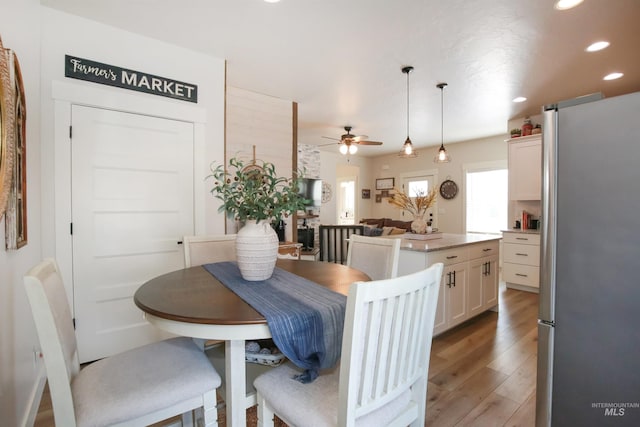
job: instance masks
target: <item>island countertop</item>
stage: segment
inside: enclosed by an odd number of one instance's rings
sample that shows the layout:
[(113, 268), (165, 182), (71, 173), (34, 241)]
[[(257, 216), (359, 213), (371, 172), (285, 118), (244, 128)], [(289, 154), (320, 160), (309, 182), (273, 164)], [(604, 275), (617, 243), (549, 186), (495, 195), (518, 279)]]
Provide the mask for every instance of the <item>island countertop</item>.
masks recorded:
[[(422, 240), (402, 239), (401, 250), (425, 252), (429, 252), (443, 250), (466, 245), (502, 239), (502, 235), (486, 234), (455, 234), (443, 233), (441, 238), (426, 240)], [(392, 236), (384, 236), (387, 237), (394, 237)]]

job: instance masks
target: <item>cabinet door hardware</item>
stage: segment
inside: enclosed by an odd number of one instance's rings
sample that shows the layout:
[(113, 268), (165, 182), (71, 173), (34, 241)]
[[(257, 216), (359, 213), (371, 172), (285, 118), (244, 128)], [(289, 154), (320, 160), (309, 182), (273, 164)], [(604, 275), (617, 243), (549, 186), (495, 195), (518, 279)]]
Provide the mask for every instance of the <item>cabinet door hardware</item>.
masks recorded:
[(455, 288), (456, 284), (456, 274), (455, 269), (452, 273), (453, 277), (453, 285)]
[(528, 254), (524, 253), (516, 253), (517, 256), (528, 256)]
[(485, 248), (484, 247), (483, 252), (487, 252), (493, 250), (490, 248)]
[(516, 237), (516, 240), (520, 240), (527, 241), (530, 239), (523, 237)]
[(451, 256), (447, 256), (446, 259), (454, 259), (458, 257), (457, 255), (453, 255)]
[(528, 277), (528, 275), (519, 273), (516, 273), (516, 276), (524, 277)]

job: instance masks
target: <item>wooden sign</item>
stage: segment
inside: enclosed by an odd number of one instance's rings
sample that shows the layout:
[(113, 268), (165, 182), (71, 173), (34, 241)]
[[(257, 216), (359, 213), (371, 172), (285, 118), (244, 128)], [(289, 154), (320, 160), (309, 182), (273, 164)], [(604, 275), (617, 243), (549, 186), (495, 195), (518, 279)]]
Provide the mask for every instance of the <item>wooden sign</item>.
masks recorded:
[(197, 103), (197, 85), (183, 82), (123, 68), (68, 55), (65, 55), (65, 77), (73, 78), (132, 90), (181, 100), (190, 102)]

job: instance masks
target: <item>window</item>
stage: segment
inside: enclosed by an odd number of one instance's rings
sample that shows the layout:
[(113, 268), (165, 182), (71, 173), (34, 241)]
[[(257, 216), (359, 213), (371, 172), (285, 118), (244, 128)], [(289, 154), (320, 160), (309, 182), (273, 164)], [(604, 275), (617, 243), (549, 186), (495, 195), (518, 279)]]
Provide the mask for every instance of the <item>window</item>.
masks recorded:
[[(407, 174), (401, 175), (402, 190), (406, 192), (411, 197), (415, 197), (418, 193), (427, 194), (435, 184), (437, 180), (435, 173), (437, 171), (422, 171), (418, 173)], [(431, 222), (431, 226), (437, 229), (437, 217), (435, 214), (435, 205), (428, 209), (424, 218), (426, 221)], [(405, 214), (403, 210), (402, 215), (404, 220), (411, 220), (411, 214)], [(408, 215), (409, 218), (405, 217)]]
[(508, 202), (508, 180), (507, 167), (498, 165), (492, 166), (478, 165), (466, 168), (466, 231), (470, 233), (498, 233), (507, 226)]

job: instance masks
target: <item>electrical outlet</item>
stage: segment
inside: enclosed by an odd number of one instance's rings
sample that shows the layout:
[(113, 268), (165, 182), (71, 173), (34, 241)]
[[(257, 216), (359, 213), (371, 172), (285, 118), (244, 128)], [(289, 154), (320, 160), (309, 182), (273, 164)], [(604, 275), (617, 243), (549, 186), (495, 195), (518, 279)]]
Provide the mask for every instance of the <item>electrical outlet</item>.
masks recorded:
[(38, 348), (34, 346), (33, 351), (33, 362), (34, 370), (37, 371), (42, 361), (42, 357), (43, 357), (42, 353), (39, 348)]

